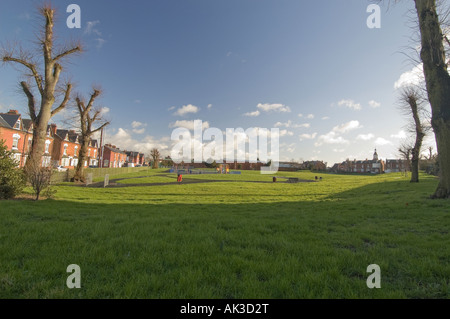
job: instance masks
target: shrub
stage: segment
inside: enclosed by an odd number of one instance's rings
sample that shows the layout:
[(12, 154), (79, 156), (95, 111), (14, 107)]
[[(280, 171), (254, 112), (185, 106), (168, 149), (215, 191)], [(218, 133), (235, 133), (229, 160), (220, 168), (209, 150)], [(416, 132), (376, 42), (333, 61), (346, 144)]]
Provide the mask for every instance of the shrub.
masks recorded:
[(40, 167), (40, 160), (35, 160), (30, 158), (25, 168), (26, 179), (30, 183), (36, 197), (35, 200), (39, 200), (40, 194), (44, 191), (50, 187), (50, 185), (52, 174), (52, 169), (49, 167)]
[(25, 181), (23, 171), (17, 167), (19, 163), (12, 157), (13, 153), (7, 150), (7, 148), (3, 140), (0, 140), (0, 199), (11, 199), (20, 194), (22, 190), (25, 185)]

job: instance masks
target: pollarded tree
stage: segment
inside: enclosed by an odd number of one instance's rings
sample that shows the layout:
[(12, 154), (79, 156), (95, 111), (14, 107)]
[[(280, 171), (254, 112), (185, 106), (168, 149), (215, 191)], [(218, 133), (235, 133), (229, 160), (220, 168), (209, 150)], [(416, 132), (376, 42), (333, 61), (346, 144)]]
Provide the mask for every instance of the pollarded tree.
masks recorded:
[(423, 68), (428, 97), (432, 111), (432, 115), (431, 124), (435, 133), (437, 149), (439, 156), (440, 178), (438, 186), (432, 198), (450, 198), (450, 78), (444, 45), (448, 41), (446, 36), (443, 35), (441, 24), (436, 8), (436, 0), (415, 0), (415, 5), (419, 22), (419, 27), (421, 35), (421, 47), (420, 56), (423, 63)]
[[(93, 134), (101, 130), (110, 123), (102, 118), (102, 113), (100, 109), (93, 106), (95, 99), (101, 95), (101, 91), (98, 89), (94, 89), (87, 104), (82, 96), (80, 94), (75, 98), (79, 119), (81, 138), (80, 143), (82, 144), (78, 154), (79, 160), (77, 164), (74, 177), (74, 181), (78, 181), (85, 182), (84, 172), (84, 164), (87, 160), (88, 148)], [(95, 128), (92, 126), (97, 122), (99, 126)]]
[(153, 161), (153, 165), (152, 168), (158, 168), (158, 162), (160, 157), (160, 153), (158, 149), (157, 148), (153, 148), (150, 152), (150, 157), (151, 157)]
[(400, 107), (403, 112), (411, 118), (413, 122), (410, 126), (410, 131), (413, 131), (415, 135), (415, 141), (413, 146), (401, 146), (399, 150), (403, 155), (407, 155), (408, 161), (409, 163), (409, 155), (411, 155), (410, 165), (411, 171), (411, 182), (419, 182), (419, 163), (422, 144), (423, 140), (426, 135), (427, 128), (424, 124), (423, 117), (426, 116), (426, 111), (423, 106), (424, 101), (420, 94), (420, 89), (411, 86), (409, 87), (403, 88), (400, 94)]
[[(45, 5), (39, 9), (39, 12), (45, 22), (43, 26), (43, 30), (38, 37), (38, 41), (41, 46), (43, 64), (41, 67), (36, 56), (18, 47), (8, 48), (3, 48), (0, 58), (3, 62), (7, 63), (11, 62), (19, 65), (25, 69), (24, 75), (28, 77), (28, 80), (20, 82), (20, 86), (28, 101), (28, 110), (34, 128), (32, 146), (27, 163), (31, 160), (35, 160), (40, 163), (42, 155), (45, 149), (45, 139), (48, 123), (50, 119), (65, 108), (68, 101), (69, 101), (72, 88), (72, 84), (69, 81), (60, 87), (58, 85), (63, 68), (61, 62), (64, 58), (82, 51), (81, 45), (64, 46), (55, 51), (54, 32), (53, 34), (55, 10), (51, 5)], [(57, 107), (53, 108), (60, 90), (62, 93), (62, 99)], [(37, 99), (36, 90), (41, 98)]]

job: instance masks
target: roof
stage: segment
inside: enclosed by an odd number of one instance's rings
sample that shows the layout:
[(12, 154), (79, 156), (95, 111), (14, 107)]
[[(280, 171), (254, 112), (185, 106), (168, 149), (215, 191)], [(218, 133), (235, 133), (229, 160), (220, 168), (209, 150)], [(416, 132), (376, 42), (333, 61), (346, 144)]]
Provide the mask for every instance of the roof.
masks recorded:
[(30, 130), (31, 126), (32, 126), (32, 122), (31, 119), (22, 119), (22, 122), (23, 130), (27, 131)]
[(12, 129), (17, 121), (21, 116), (17, 114), (10, 114), (2, 113), (0, 115), (6, 123), (8, 123)]
[(126, 154), (125, 152), (117, 148), (109, 147), (111, 146), (104, 145), (105, 148), (108, 149), (113, 152), (117, 153)]
[(12, 130), (12, 128), (3, 118), (1, 113), (0, 116), (0, 127), (11, 128)]

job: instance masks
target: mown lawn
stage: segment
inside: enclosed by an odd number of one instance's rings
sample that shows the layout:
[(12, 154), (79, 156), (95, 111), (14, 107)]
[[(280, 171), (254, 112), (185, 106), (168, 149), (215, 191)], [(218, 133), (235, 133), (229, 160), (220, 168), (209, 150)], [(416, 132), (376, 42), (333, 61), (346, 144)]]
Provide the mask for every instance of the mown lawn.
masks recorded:
[[(0, 201), (0, 298), (399, 298), (450, 298), (450, 201), (427, 199), (438, 183), (434, 177), (422, 175), (420, 184), (411, 184), (408, 179), (398, 174), (363, 176), (278, 172), (277, 177), (298, 177), (309, 181), (317, 175), (323, 177), (323, 181), (311, 183), (271, 183), (272, 175), (261, 175), (257, 172), (243, 172), (243, 175), (192, 175), (185, 178), (223, 180), (225, 182), (112, 188), (89, 188), (64, 185), (55, 187), (57, 191), (54, 199), (35, 202), (27, 200)], [(70, 263), (81, 266), (81, 289), (68, 289), (66, 268)], [(368, 289), (366, 267), (377, 263), (381, 269), (381, 289)], [(174, 180), (162, 170), (151, 170), (129, 175), (135, 180)]]

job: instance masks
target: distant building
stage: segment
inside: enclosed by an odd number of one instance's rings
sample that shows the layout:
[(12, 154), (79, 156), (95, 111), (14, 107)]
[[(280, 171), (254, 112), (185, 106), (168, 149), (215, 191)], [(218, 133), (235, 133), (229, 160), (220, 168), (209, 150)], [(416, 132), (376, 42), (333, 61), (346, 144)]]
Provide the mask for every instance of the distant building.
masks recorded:
[(385, 172), (387, 173), (396, 172), (400, 172), (409, 171), (410, 169), (410, 167), (408, 161), (400, 159), (386, 159), (386, 167)]
[(127, 160), (127, 154), (123, 151), (119, 149), (114, 145), (108, 144), (107, 144), (103, 146), (103, 162), (101, 166), (101, 167), (108, 168), (114, 168), (123, 167)]
[(358, 173), (366, 173), (379, 174), (385, 172), (385, 162), (381, 159), (379, 159), (376, 149), (375, 150), (372, 160), (356, 160), (350, 161), (352, 160), (347, 160), (341, 163), (337, 163), (332, 167), (331, 171), (337, 172)]

